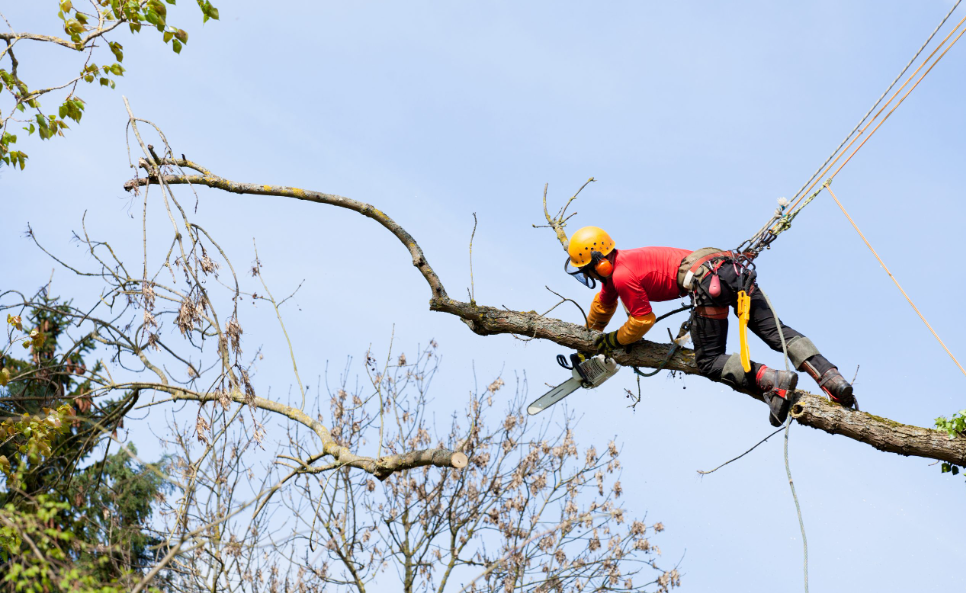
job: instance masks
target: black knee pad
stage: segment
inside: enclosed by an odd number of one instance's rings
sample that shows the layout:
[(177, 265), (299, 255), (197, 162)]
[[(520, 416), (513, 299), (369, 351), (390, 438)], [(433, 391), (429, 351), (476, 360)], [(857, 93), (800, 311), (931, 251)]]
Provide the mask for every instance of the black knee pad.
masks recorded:
[(744, 370), (741, 361), (740, 355), (736, 353), (730, 356), (723, 367), (721, 376), (722, 380), (736, 387), (744, 387), (747, 380), (747, 375)]

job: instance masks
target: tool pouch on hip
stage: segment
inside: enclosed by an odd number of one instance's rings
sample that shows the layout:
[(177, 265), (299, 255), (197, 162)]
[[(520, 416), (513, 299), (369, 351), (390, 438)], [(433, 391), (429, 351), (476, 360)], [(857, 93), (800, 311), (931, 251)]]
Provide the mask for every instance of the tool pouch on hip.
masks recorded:
[(707, 275), (708, 271), (706, 268), (702, 267), (694, 271), (690, 282), (686, 282), (687, 275), (699, 260), (715, 253), (724, 253), (724, 251), (718, 248), (709, 247), (700, 249), (689, 254), (682, 260), (677, 273), (677, 284), (683, 295), (688, 292)]

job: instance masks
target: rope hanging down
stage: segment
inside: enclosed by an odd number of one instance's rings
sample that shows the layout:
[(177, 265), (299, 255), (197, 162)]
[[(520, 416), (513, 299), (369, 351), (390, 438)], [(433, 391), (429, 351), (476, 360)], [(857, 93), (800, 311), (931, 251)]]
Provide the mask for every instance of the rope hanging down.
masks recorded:
[[(803, 543), (804, 570), (804, 593), (809, 593), (808, 578), (808, 550), (807, 539), (800, 505), (795, 488), (790, 467), (788, 452), (789, 434), (793, 419), (790, 415), (786, 420), (784, 440), (784, 461), (786, 473), (796, 509)], [(767, 294), (761, 290), (766, 302), (771, 310), (779, 333), (786, 371), (790, 371), (789, 360), (787, 346), (781, 321)]]

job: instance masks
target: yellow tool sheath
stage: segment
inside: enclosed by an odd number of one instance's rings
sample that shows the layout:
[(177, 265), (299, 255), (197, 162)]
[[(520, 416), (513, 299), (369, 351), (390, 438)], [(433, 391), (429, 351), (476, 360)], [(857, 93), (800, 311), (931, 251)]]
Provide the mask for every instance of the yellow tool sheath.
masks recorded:
[(746, 373), (751, 371), (750, 354), (747, 339), (747, 328), (750, 312), (750, 298), (745, 291), (739, 291), (737, 297), (737, 313), (739, 321), (740, 359), (743, 369)]

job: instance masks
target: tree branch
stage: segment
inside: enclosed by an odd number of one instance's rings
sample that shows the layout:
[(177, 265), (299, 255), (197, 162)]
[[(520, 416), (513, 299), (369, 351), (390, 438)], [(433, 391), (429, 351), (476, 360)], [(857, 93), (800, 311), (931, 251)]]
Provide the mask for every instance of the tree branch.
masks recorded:
[[(383, 212), (366, 203), (335, 195), (292, 187), (250, 184), (234, 182), (212, 174), (201, 175), (163, 175), (160, 181), (169, 185), (186, 184), (203, 185), (233, 193), (263, 195), (274, 195), (341, 207), (357, 212), (375, 221), (388, 230), (404, 244), (412, 257), (413, 265), (418, 269), (432, 289), (434, 298), (446, 298), (447, 294), (440, 280), (427, 261), (421, 249), (410, 234)], [(127, 182), (124, 186), (125, 190), (130, 191), (136, 187), (159, 183), (158, 177), (151, 173), (148, 178), (138, 178)], [(181, 166), (199, 170), (199, 166), (185, 159), (163, 159), (161, 165)], [(139, 165), (150, 171), (147, 162), (142, 159)]]
[[(322, 453), (309, 459), (309, 464), (327, 455), (332, 456), (339, 466), (355, 467), (384, 480), (394, 472), (430, 465), (438, 467), (463, 469), (469, 462), (465, 454), (445, 449), (430, 449), (413, 451), (396, 455), (375, 458), (358, 455), (334, 440), (328, 428), (299, 409), (257, 396), (246, 399), (246, 395), (236, 390), (227, 395), (231, 400), (243, 405), (248, 405), (282, 415), (307, 427), (315, 433), (322, 442)], [(219, 393), (204, 393), (181, 389), (163, 384), (134, 382), (115, 386), (124, 389), (154, 390), (166, 393), (171, 397), (166, 401), (178, 401), (219, 402)], [(163, 402), (153, 402), (140, 408), (155, 405)]]
[[(509, 334), (545, 339), (567, 348), (587, 353), (594, 352), (593, 340), (597, 333), (582, 326), (532, 313), (519, 312), (457, 301), (448, 297), (439, 278), (432, 269), (414, 238), (386, 214), (368, 204), (340, 196), (290, 187), (239, 183), (207, 173), (202, 175), (153, 175), (128, 181), (124, 186), (129, 192), (137, 187), (162, 182), (169, 185), (184, 184), (203, 185), (235, 193), (279, 196), (348, 208), (376, 221), (396, 236), (406, 247), (432, 291), (429, 309), (458, 316), (477, 335)], [(790, 413), (798, 423), (834, 434), (840, 434), (883, 451), (940, 460), (961, 465), (966, 464), (966, 437), (950, 437), (946, 432), (903, 424), (867, 413), (844, 408), (816, 395), (800, 390)], [(620, 365), (655, 368), (662, 364), (671, 345), (642, 341), (614, 352), (613, 356)], [(693, 349), (679, 349), (663, 368), (698, 376)], [(545, 209), (545, 214), (563, 244), (562, 213), (554, 219)], [(161, 165), (186, 166), (199, 171), (203, 168), (185, 159), (165, 159)], [(749, 392), (744, 392), (757, 400), (761, 397)], [(142, 160), (141, 166), (147, 170), (149, 165)]]

